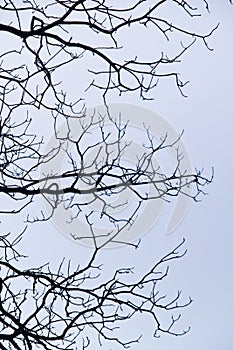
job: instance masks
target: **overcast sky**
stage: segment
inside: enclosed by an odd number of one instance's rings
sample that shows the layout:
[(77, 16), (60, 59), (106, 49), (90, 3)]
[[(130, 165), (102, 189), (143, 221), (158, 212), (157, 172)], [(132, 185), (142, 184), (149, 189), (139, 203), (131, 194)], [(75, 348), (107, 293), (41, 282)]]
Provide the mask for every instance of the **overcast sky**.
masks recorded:
[[(233, 171), (232, 153), (233, 147), (233, 100), (232, 96), (233, 86), (233, 47), (231, 35), (233, 31), (233, 8), (225, 1), (211, 1), (211, 14), (205, 17), (206, 22), (199, 25), (208, 28), (220, 22), (220, 26), (209, 42), (214, 51), (210, 52), (201, 43), (197, 43), (184, 57), (179, 69), (185, 79), (191, 81), (185, 90), (187, 98), (182, 97), (171, 82), (165, 80), (156, 91), (155, 101), (142, 102), (134, 95), (126, 95), (120, 99), (113, 96), (111, 102), (125, 102), (142, 106), (159, 114), (178, 132), (185, 130), (183, 140), (193, 165), (199, 168), (204, 167), (207, 175), (211, 174), (211, 166), (216, 170), (213, 184), (207, 188), (209, 195), (202, 197), (201, 203), (191, 203), (189, 209), (182, 222), (170, 235), (166, 234), (166, 228), (175, 203), (165, 207), (159, 220), (143, 238), (140, 248), (136, 251), (130, 249), (130, 261), (129, 257), (129, 248), (122, 248), (104, 251), (99, 259), (104, 264), (107, 274), (117, 266), (135, 266), (135, 273), (141, 273), (152, 266), (153, 262), (174, 247), (185, 237), (188, 253), (184, 258), (174, 263), (165, 288), (170, 294), (182, 288), (184, 300), (191, 296), (195, 301), (186, 309), (182, 310), (181, 328), (191, 327), (191, 332), (182, 337), (162, 336), (158, 339), (152, 339), (153, 330), (149, 319), (142, 324), (139, 317), (137, 325), (143, 336), (140, 343), (133, 345), (132, 349), (164, 349), (182, 350), (191, 349), (231, 350), (233, 343), (232, 325), (233, 321), (233, 276), (232, 272), (233, 260), (233, 234), (232, 223), (233, 193), (232, 177)], [(38, 263), (50, 260), (53, 266), (64, 256), (70, 257), (75, 261), (85, 260), (91, 249), (75, 244), (60, 233), (52, 223), (47, 223), (46, 227), (40, 224), (32, 226), (25, 234), (25, 250), (31, 257), (31, 261)], [(89, 108), (100, 102), (98, 96), (94, 96), (88, 100)], [(123, 326), (126, 333), (131, 333), (130, 323)], [(111, 350), (117, 350), (120, 346), (112, 345)], [(153, 204), (150, 210), (153, 216)]]

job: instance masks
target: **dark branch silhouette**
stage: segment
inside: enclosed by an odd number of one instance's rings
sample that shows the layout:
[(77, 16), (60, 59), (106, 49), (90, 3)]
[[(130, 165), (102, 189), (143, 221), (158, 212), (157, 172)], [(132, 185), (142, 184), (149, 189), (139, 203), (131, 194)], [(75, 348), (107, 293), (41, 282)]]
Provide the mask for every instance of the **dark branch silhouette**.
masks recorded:
[[(41, 149), (44, 140), (39, 140), (28, 131), (31, 123), (29, 117), (20, 123), (14, 123), (10, 111), (6, 119), (2, 118), (0, 142), (1, 146), (1, 168), (0, 195), (2, 204), (0, 211), (3, 214), (27, 212), (27, 222), (48, 221), (61, 206), (71, 213), (69, 220), (83, 219), (89, 229), (89, 234), (82, 236), (72, 233), (73, 238), (81, 240), (94, 240), (95, 246), (106, 245), (109, 241), (117, 243), (120, 232), (132, 225), (141, 209), (142, 203), (146, 201), (160, 200), (169, 201), (171, 197), (182, 196), (187, 196), (197, 201), (200, 194), (205, 194), (203, 187), (212, 182), (212, 176), (208, 179), (199, 171), (189, 173), (182, 164), (183, 156), (178, 147), (180, 136), (171, 143), (167, 143), (167, 135), (158, 140), (150, 133), (150, 129), (145, 127), (146, 143), (142, 145), (141, 153), (134, 154), (134, 146), (126, 138), (128, 124), (122, 122), (120, 116), (118, 120), (95, 113), (74, 119), (67, 119), (62, 128), (62, 136), (54, 118), (54, 141), (46, 153), (42, 154)], [(170, 172), (166, 174), (157, 163), (157, 155), (163, 153), (166, 159), (166, 152), (171, 148), (176, 148), (176, 162)], [(101, 228), (105, 222), (109, 225), (105, 233), (105, 240), (98, 238), (98, 233), (93, 231), (92, 220), (98, 220)], [(34, 214), (30, 214), (30, 204), (42, 196), (47, 204), (47, 210), (38, 206), (37, 214), (33, 205)], [(128, 206), (128, 200), (122, 200), (117, 204), (113, 204), (115, 198), (120, 195), (127, 199), (132, 197), (131, 211), (127, 210), (119, 213), (119, 207), (123, 209)], [(125, 154), (130, 148), (133, 155), (130, 165), (125, 163)], [(196, 191), (189, 191), (192, 184)]]
[[(181, 315), (173, 316), (176, 311), (188, 306), (192, 301), (190, 297), (185, 303), (180, 301), (181, 290), (169, 297), (159, 292), (160, 283), (168, 276), (169, 266), (172, 261), (183, 257), (186, 251), (180, 252), (184, 241), (173, 250), (156, 262), (152, 268), (141, 277), (136, 277), (132, 280), (127, 277), (133, 273), (133, 268), (120, 268), (114, 272), (111, 278), (103, 281), (102, 276), (102, 266), (94, 264), (99, 251), (97, 247), (86, 266), (79, 266), (73, 270), (70, 263), (63, 261), (55, 272), (51, 271), (48, 265), (26, 270), (21, 270), (14, 266), (15, 260), (20, 258), (20, 254), (16, 250), (15, 246), (20, 238), (10, 243), (7, 236), (1, 236), (1, 246), (5, 249), (0, 261), (1, 273), (2, 277), (0, 281), (1, 294), (0, 307), (0, 345), (0, 349), (33, 349), (38, 347), (42, 349), (84, 349), (110, 342), (117, 343), (127, 348), (134, 343), (139, 342), (141, 335), (136, 334), (134, 338), (125, 341), (118, 328), (131, 320), (137, 314), (149, 314), (154, 328), (154, 336), (158, 337), (163, 333), (179, 336), (187, 333), (189, 329), (177, 331), (175, 326)], [(161, 310), (171, 318), (167, 325), (162, 325), (159, 316)], [(91, 336), (86, 336), (89, 329)]]
[[(136, 91), (142, 99), (155, 98), (154, 91), (161, 79), (173, 79), (181, 94), (185, 95), (184, 87), (187, 82), (182, 80), (177, 67), (183, 56), (199, 40), (209, 51), (208, 39), (218, 27), (210, 28), (204, 33), (198, 31), (195, 20), (204, 11), (210, 11), (209, 4), (206, 0), (200, 1), (200, 8), (195, 8), (183, 0), (142, 0), (122, 1), (120, 5), (113, 1), (99, 0), (53, 0), (41, 5), (39, 1), (29, 0), (19, 1), (5, 0), (0, 3), (0, 33), (1, 41), (0, 66), (0, 210), (1, 220), (6, 217), (19, 218), (23, 214), (26, 225), (52, 220), (60, 208), (69, 213), (68, 223), (79, 219), (86, 223), (86, 232), (70, 232), (73, 239), (81, 242), (91, 241), (92, 251), (88, 263), (81, 266), (63, 260), (56, 270), (52, 271), (48, 264), (34, 268), (22, 269), (20, 263), (25, 257), (16, 247), (23, 240), (24, 231), (13, 240), (7, 232), (0, 235), (0, 350), (13, 350), (91, 349), (116, 343), (125, 349), (140, 341), (140, 333), (127, 340), (121, 333), (121, 325), (132, 321), (135, 315), (149, 316), (153, 325), (155, 338), (164, 333), (177, 336), (186, 334), (189, 329), (177, 330), (180, 315), (176, 311), (191, 304), (191, 299), (181, 302), (181, 291), (163, 294), (159, 292), (162, 281), (167, 278), (170, 264), (183, 257), (186, 251), (182, 252), (184, 241), (157, 262), (140, 277), (133, 276), (133, 268), (121, 267), (112, 273), (112, 277), (106, 278), (103, 267), (96, 262), (103, 248), (112, 244), (116, 246), (123, 243), (138, 248), (139, 243), (125, 241), (120, 234), (133, 225), (144, 203), (150, 201), (169, 201), (173, 197), (187, 196), (196, 201), (205, 191), (205, 186), (212, 182), (212, 176), (206, 177), (202, 170), (191, 171), (183, 167), (183, 155), (179, 148), (180, 135), (170, 143), (166, 134), (160, 139), (154, 139), (143, 115), (145, 138), (140, 151), (127, 163), (124, 156), (133, 146), (127, 137), (128, 123), (122, 121), (121, 116), (113, 117), (108, 108), (107, 97), (116, 91), (119, 95)], [(101, 114), (96, 111), (88, 116), (85, 104), (85, 93), (95, 87), (105, 101), (106, 113)], [(48, 143), (46, 137), (39, 137), (35, 124), (38, 112), (52, 122), (52, 142)], [(172, 169), (165, 171), (157, 165), (157, 155), (165, 153), (171, 149), (176, 149), (176, 159)], [(72, 71), (72, 87), (62, 84), (68, 69)], [(149, 41), (150, 50), (144, 52), (142, 44), (147, 33), (154, 39)], [(160, 318), (161, 312), (170, 316), (170, 321), (165, 325)], [(105, 233), (99, 233), (93, 222), (107, 227)], [(81, 85), (82, 94), (76, 93), (73, 101), (70, 92)], [(87, 83), (80, 78), (80, 69), (88, 75)], [(114, 203), (114, 199), (123, 194), (126, 200)], [(125, 211), (130, 196), (134, 205)], [(133, 48), (134, 57), (128, 55), (128, 48)], [(178, 13), (179, 21), (174, 18), (173, 13)], [(47, 203), (42, 208), (40, 199)], [(127, 34), (131, 39), (125, 44)]]
[[(61, 68), (67, 65), (72, 65), (73, 72), (86, 60), (91, 63), (87, 70), (95, 76), (90, 80), (89, 87), (95, 87), (102, 90), (104, 98), (112, 90), (117, 90), (120, 94), (131, 91), (138, 91), (141, 98), (149, 99), (154, 97), (149, 94), (162, 78), (173, 78), (181, 93), (184, 94), (183, 89), (187, 82), (182, 81), (177, 71), (176, 65), (187, 50), (199, 39), (209, 49), (207, 40), (217, 27), (210, 29), (206, 34), (199, 33), (185, 25), (185, 19), (193, 19), (200, 14), (198, 9), (193, 7), (186, 1), (173, 0), (149, 1), (139, 0), (133, 1), (131, 7), (127, 4), (116, 5), (110, 1), (93, 1), (81, 0), (79, 1), (55, 1), (43, 6), (30, 1), (24, 1), (15, 3), (6, 1), (4, 6), (0, 6), (3, 21), (0, 25), (0, 30), (4, 35), (5, 40), (11, 40), (15, 43), (10, 51), (3, 54), (0, 75), (2, 84), (8, 90), (17, 89), (19, 98), (21, 104), (52, 110), (64, 115), (73, 115), (77, 112), (76, 108), (82, 100), (68, 101), (57, 74)], [(151, 48), (149, 57), (144, 55), (138, 46), (138, 40), (133, 39), (130, 44), (133, 48), (135, 55), (128, 58), (121, 43), (122, 37), (127, 32), (131, 35), (132, 31), (139, 28), (145, 35), (145, 29), (153, 35), (154, 39), (166, 47), (166, 43), (179, 36), (181, 43), (173, 55), (166, 54), (166, 49)], [(184, 26), (174, 24), (170, 13), (176, 10), (184, 17)], [(22, 63), (9, 69), (8, 62), (12, 60)], [(24, 64), (26, 58), (30, 64)], [(80, 84), (78, 72), (76, 78)], [(93, 66), (92, 62), (91, 57), (95, 58)], [(19, 49), (15, 49), (16, 44)], [(94, 66), (100, 68), (96, 70)]]

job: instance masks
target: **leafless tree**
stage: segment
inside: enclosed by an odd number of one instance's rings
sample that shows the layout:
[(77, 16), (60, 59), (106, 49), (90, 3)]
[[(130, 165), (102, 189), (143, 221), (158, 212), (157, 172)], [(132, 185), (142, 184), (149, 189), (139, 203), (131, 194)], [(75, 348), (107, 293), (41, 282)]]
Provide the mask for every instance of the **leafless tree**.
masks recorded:
[[(73, 268), (72, 261), (67, 264), (63, 261), (54, 273), (48, 265), (27, 269), (16, 267), (19, 260), (24, 258), (16, 246), (22, 238), (24, 232), (12, 241), (7, 233), (1, 235), (0, 278), (0, 349), (84, 349), (113, 341), (126, 348), (140, 340), (140, 336), (129, 340), (122, 339), (118, 333), (118, 326), (139, 314), (149, 314), (155, 326), (155, 338), (162, 333), (181, 335), (189, 330), (178, 332), (173, 328), (179, 318), (171, 315), (171, 322), (164, 327), (159, 320), (158, 310), (170, 313), (191, 303), (191, 298), (180, 304), (180, 291), (169, 299), (158, 291), (159, 284), (168, 274), (168, 263), (185, 255), (180, 250), (184, 241), (154, 264), (152, 268), (141, 277), (133, 281), (127, 277), (132, 273), (132, 268), (119, 268), (108, 280), (101, 274), (101, 266), (96, 263), (96, 257), (106, 245), (123, 243), (138, 247), (138, 242), (124, 242), (120, 233), (134, 224), (141, 207), (145, 201), (163, 200), (168, 201), (171, 197), (185, 195), (197, 201), (200, 194), (204, 194), (203, 188), (213, 180), (204, 176), (202, 171), (188, 172), (182, 166), (182, 154), (178, 146), (181, 135), (172, 142), (167, 142), (167, 134), (159, 140), (155, 139), (145, 121), (146, 143), (131, 165), (125, 164), (123, 154), (132, 146), (125, 137), (128, 125), (119, 118), (112, 117), (107, 105), (107, 95), (116, 91), (120, 94), (137, 91), (142, 99), (150, 99), (159, 79), (173, 78), (182, 95), (185, 84), (174, 69), (184, 53), (199, 39), (209, 50), (208, 39), (217, 26), (204, 34), (199, 33), (191, 27), (176, 25), (170, 15), (171, 9), (193, 22), (203, 9), (210, 10), (207, 1), (201, 2), (200, 9), (194, 8), (188, 1), (168, 0), (155, 1), (133, 0), (119, 6), (112, 1), (83, 0), (51, 1), (44, 5), (28, 0), (16, 3), (6, 0), (0, 2), (1, 23), (0, 31), (7, 48), (0, 54), (0, 163), (1, 177), (0, 182), (1, 216), (25, 214), (27, 224), (50, 220), (61, 205), (67, 211), (71, 210), (70, 221), (81, 219), (86, 222), (87, 233), (72, 232), (73, 240), (92, 241), (93, 252), (87, 264)], [(106, 115), (97, 112), (87, 115), (83, 96), (76, 96), (76, 100), (71, 100), (59, 72), (71, 64), (73, 73), (86, 62), (90, 65), (86, 74), (92, 74), (92, 78), (84, 89), (100, 88), (106, 107)], [(157, 38), (160, 34), (168, 43), (174, 37), (180, 37), (180, 48), (171, 56), (164, 51), (150, 50), (151, 58), (145, 57), (135, 41), (135, 57), (128, 57), (121, 46), (122, 34), (132, 29), (152, 30)], [(33, 124), (37, 112), (51, 115), (54, 139), (48, 150), (44, 148), (45, 140), (37, 136)], [(176, 164), (166, 175), (156, 163), (157, 154), (176, 148)], [(119, 215), (116, 209), (125, 206), (126, 201), (113, 206), (113, 197), (123, 193), (134, 198), (131, 212)], [(93, 224), (96, 219), (111, 225), (104, 234), (99, 234)], [(65, 164), (63, 168), (53, 169), (61, 154)], [(37, 198), (43, 198), (47, 205), (46, 211), (38, 206)], [(63, 117), (62, 134), (59, 124)], [(92, 205), (97, 205), (97, 212), (92, 209)], [(196, 189), (190, 193), (191, 184)], [(96, 129), (95, 137), (89, 138)]]
[(1, 338), (0, 349), (83, 349), (100, 346), (105, 342), (115, 342), (127, 349), (131, 344), (139, 342), (141, 335), (129, 340), (122, 339), (119, 329), (121, 324), (128, 321), (138, 314), (149, 314), (155, 329), (154, 336), (159, 337), (161, 332), (178, 336), (187, 333), (189, 328), (180, 332), (173, 330), (174, 326), (181, 316), (171, 317), (171, 321), (164, 327), (160, 322), (157, 312), (162, 310), (170, 315), (174, 310), (183, 308), (193, 302), (189, 298), (186, 303), (179, 303), (181, 291), (178, 291), (176, 296), (168, 300), (167, 296), (159, 293), (158, 286), (161, 281), (167, 277), (169, 269), (168, 265), (173, 260), (181, 258), (186, 252), (179, 253), (182, 243), (154, 264), (151, 269), (141, 277), (134, 278), (133, 282), (126, 277), (133, 272), (132, 268), (122, 268), (115, 271), (110, 279), (106, 280), (101, 279), (101, 271), (102, 267), (94, 264), (98, 248), (94, 252), (86, 266), (79, 266), (73, 271), (69, 262), (66, 266), (63, 261), (55, 272), (51, 272), (48, 266), (25, 270), (18, 270), (11, 261), (21, 258), (15, 247), (17, 239), (13, 242), (9, 242), (7, 235), (2, 235), (1, 240), (1, 247), (3, 251), (0, 262), (2, 277), (0, 281), (1, 291), (0, 312), (1, 328), (0, 340)]
[[(182, 81), (175, 69), (183, 54), (198, 40), (202, 41), (205, 46), (210, 49), (207, 41), (209, 37), (216, 28), (212, 28), (205, 34), (198, 33), (193, 27), (195, 20), (200, 14), (204, 7), (208, 8), (207, 0), (202, 2), (199, 9), (182, 0), (167, 1), (141, 0), (135, 0), (116, 6), (113, 1), (46, 1), (44, 6), (33, 1), (21, 1), (15, 4), (11, 1), (3, 1), (0, 6), (1, 18), (0, 30), (6, 42), (12, 40), (14, 45), (1, 55), (1, 85), (6, 87), (7, 92), (12, 90), (17, 92), (8, 103), (13, 106), (19, 105), (32, 105), (37, 108), (44, 108), (57, 113), (66, 115), (72, 115), (76, 112), (75, 108), (79, 104), (81, 95), (77, 101), (70, 101), (60, 82), (59, 70), (65, 66), (72, 65), (72, 72), (76, 71), (76, 66), (84, 65), (88, 61), (88, 71), (92, 73), (94, 77), (86, 88), (94, 87), (103, 90), (104, 99), (111, 90), (116, 90), (120, 93), (138, 91), (141, 98), (151, 98), (150, 91), (157, 86), (159, 79), (173, 78), (182, 95), (186, 82)], [(130, 36), (137, 29), (141, 30), (142, 38), (150, 32), (152, 33), (155, 43), (151, 43), (150, 57), (145, 56), (139, 46), (138, 38), (130, 42), (132, 49), (135, 53), (134, 57), (129, 57), (121, 43), (126, 31)], [(161, 44), (161, 40), (173, 44), (178, 36), (181, 45), (175, 48), (174, 55), (169, 54), (169, 46)], [(183, 19), (184, 26), (174, 24), (173, 12)], [(19, 63), (12, 66), (12, 60)], [(77, 84), (81, 84), (77, 74)]]
[[(1, 186), (2, 206), (0, 210), (2, 214), (16, 214), (27, 211), (27, 222), (46, 221), (50, 219), (61, 206), (70, 213), (69, 221), (80, 219), (85, 221), (90, 232), (83, 236), (73, 233), (74, 239), (93, 241), (95, 246), (105, 245), (110, 241), (117, 244), (122, 230), (131, 226), (139, 211), (141, 206), (145, 201), (162, 200), (169, 201), (170, 197), (181, 195), (197, 200), (199, 195), (204, 193), (203, 187), (212, 181), (212, 177), (208, 179), (202, 175), (201, 171), (189, 173), (182, 166), (182, 155), (177, 146), (176, 155), (176, 163), (168, 174), (163, 173), (156, 160), (158, 154), (176, 146), (179, 140), (179, 136), (172, 144), (166, 143), (166, 136), (160, 140), (155, 139), (149, 128), (145, 128), (147, 144), (142, 145), (141, 154), (136, 154), (131, 160), (133, 165), (125, 164), (124, 153), (133, 145), (125, 139), (128, 124), (98, 114), (94, 113), (77, 119), (68, 119), (62, 127), (63, 136), (59, 132), (56, 125), (56, 117), (54, 124), (54, 138), (53, 147), (43, 154), (41, 152), (42, 140), (37, 141), (36, 136), (28, 131), (30, 124), (30, 120), (26, 118), (23, 122), (15, 123), (11, 112), (6, 118), (2, 118), (1, 131)], [(114, 204), (114, 198), (124, 193), (124, 198), (132, 198), (133, 205), (130, 212), (126, 211), (125, 218), (121, 211), (119, 216), (118, 209), (128, 206), (127, 200), (119, 202)], [(93, 229), (92, 221), (98, 219), (102, 224), (107, 221), (112, 227), (99, 236)], [(31, 204), (36, 202), (42, 195), (47, 204), (47, 210), (41, 209), (37, 216), (35, 209)], [(29, 209), (31, 205), (35, 214), (30, 216)], [(190, 185), (195, 185), (195, 191), (190, 192)], [(61, 168), (61, 158), (64, 164)], [(106, 117), (109, 123), (104, 122)], [(97, 210), (92, 210), (95, 205)]]

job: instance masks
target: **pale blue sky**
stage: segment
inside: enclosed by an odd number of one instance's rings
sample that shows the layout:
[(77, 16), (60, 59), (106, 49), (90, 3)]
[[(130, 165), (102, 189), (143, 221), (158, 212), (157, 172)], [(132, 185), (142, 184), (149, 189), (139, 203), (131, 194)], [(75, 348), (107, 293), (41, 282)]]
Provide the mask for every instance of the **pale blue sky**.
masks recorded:
[[(171, 235), (165, 235), (165, 228), (172, 208), (167, 205), (157, 224), (144, 236), (139, 251), (130, 250), (130, 261), (129, 259), (129, 247), (104, 251), (98, 261), (104, 264), (107, 273), (120, 266), (135, 266), (135, 273), (143, 272), (152, 265), (156, 257), (160, 257), (180, 242), (185, 236), (188, 253), (183, 259), (174, 263), (166, 285), (167, 291), (176, 293), (177, 289), (182, 289), (184, 297), (192, 296), (194, 302), (186, 309), (182, 310), (181, 328), (191, 325), (191, 332), (183, 337), (162, 336), (158, 339), (153, 339), (150, 327), (150, 319), (140, 320), (133, 326), (129, 323), (123, 326), (126, 333), (131, 332), (132, 327), (137, 327), (144, 335), (140, 343), (132, 346), (132, 350), (150, 349), (199, 350), (231, 350), (233, 345), (232, 325), (233, 321), (233, 231), (232, 227), (233, 189), (232, 181), (233, 165), (232, 159), (233, 141), (233, 101), (232, 97), (233, 85), (233, 47), (231, 35), (233, 28), (232, 16), (233, 8), (225, 1), (209, 1), (212, 6), (212, 14), (206, 16), (206, 23), (201, 25), (208, 27), (220, 21), (220, 27), (209, 41), (214, 50), (213, 52), (207, 51), (199, 42), (185, 55), (179, 69), (182, 74), (190, 83), (185, 90), (188, 96), (184, 99), (169, 81), (163, 82), (156, 92), (156, 99), (151, 102), (142, 102), (134, 95), (126, 95), (119, 99), (113, 96), (111, 102), (128, 102), (152, 109), (167, 119), (178, 132), (185, 128), (184, 140), (194, 166), (204, 167), (208, 175), (213, 165), (215, 172), (214, 182), (208, 189), (209, 195), (203, 198), (200, 203), (191, 203), (189, 210), (183, 221)], [(54, 267), (63, 256), (70, 257), (75, 262), (84, 261), (89, 254), (90, 250), (73, 243), (58, 232), (52, 224), (32, 226), (25, 235), (25, 251), (30, 254), (32, 262), (43, 263), (49, 259)], [(94, 95), (89, 100), (90, 106), (99, 103), (99, 97)], [(113, 345), (108, 349), (117, 350), (120, 346)]]

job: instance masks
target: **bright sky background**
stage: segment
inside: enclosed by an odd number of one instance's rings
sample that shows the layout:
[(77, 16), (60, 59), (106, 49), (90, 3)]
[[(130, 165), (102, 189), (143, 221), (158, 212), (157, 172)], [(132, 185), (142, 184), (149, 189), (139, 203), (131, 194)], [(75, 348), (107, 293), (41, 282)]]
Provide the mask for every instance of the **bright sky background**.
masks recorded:
[[(202, 198), (201, 203), (191, 203), (189, 210), (179, 227), (170, 236), (164, 232), (172, 207), (167, 206), (157, 224), (144, 236), (139, 250), (135, 251), (127, 247), (111, 250), (104, 250), (99, 260), (105, 267), (105, 273), (111, 273), (115, 267), (135, 266), (135, 273), (141, 273), (151, 266), (157, 257), (161, 257), (185, 238), (188, 252), (184, 258), (171, 265), (171, 271), (164, 289), (175, 296), (177, 289), (182, 289), (184, 300), (190, 296), (195, 300), (187, 309), (181, 310), (182, 316), (179, 329), (191, 327), (190, 333), (182, 337), (163, 336), (159, 339), (153, 339), (149, 319), (138, 318), (137, 326), (143, 335), (141, 342), (132, 346), (132, 350), (151, 349), (168, 350), (166, 349), (181, 350), (191, 349), (231, 350), (233, 343), (232, 325), (233, 321), (233, 276), (232, 272), (233, 260), (233, 231), (232, 227), (233, 187), (231, 178), (233, 171), (232, 153), (233, 147), (233, 101), (232, 97), (233, 85), (233, 47), (231, 35), (233, 31), (233, 23), (232, 19), (233, 9), (226, 1), (210, 1), (211, 14), (207, 16), (203, 27), (209, 28), (220, 21), (220, 26), (209, 42), (214, 51), (210, 52), (201, 44), (197, 43), (184, 57), (179, 69), (185, 79), (190, 80), (190, 84), (185, 89), (188, 98), (182, 98), (170, 81), (162, 82), (156, 92), (156, 100), (142, 103), (135, 95), (125, 95), (120, 99), (113, 97), (111, 102), (129, 102), (154, 110), (168, 120), (178, 132), (185, 128), (183, 140), (189, 153), (194, 166), (205, 168), (207, 175), (211, 173), (211, 166), (216, 170), (213, 184), (207, 188), (209, 195)], [(30, 254), (32, 263), (43, 263), (49, 260), (54, 267), (63, 256), (70, 257), (75, 262), (85, 261), (91, 250), (75, 244), (59, 233), (52, 223), (34, 225), (26, 232), (24, 244), (25, 253)], [(131, 333), (132, 328), (130, 321), (123, 326), (126, 334)], [(92, 96), (92, 106), (99, 103), (98, 96)], [(112, 345), (111, 350), (117, 350), (120, 346)], [(153, 203), (151, 210), (153, 214)]]

